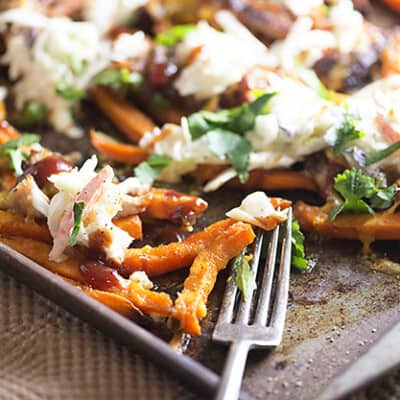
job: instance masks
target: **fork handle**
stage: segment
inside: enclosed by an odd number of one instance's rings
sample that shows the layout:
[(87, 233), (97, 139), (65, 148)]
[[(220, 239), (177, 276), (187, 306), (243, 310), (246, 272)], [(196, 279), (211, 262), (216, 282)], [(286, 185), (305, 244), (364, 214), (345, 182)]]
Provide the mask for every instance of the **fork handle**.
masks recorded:
[(240, 341), (238, 342), (234, 342), (230, 347), (229, 353), (225, 364), (218, 391), (215, 397), (215, 400), (234, 400), (239, 398), (240, 389), (244, 371), (248, 354), (251, 345), (245, 341)]

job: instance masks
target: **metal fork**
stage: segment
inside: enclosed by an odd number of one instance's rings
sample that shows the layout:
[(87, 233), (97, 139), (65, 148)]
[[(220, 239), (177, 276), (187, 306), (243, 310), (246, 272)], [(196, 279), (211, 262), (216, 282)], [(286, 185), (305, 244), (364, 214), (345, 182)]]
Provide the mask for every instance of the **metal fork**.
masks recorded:
[[(248, 353), (250, 349), (276, 346), (280, 344), (283, 334), (288, 298), (290, 269), (291, 265), (292, 219), (292, 210), (288, 209), (288, 218), (284, 226), (285, 230), (282, 243), (279, 266), (276, 268), (279, 243), (279, 232), (283, 227), (277, 226), (271, 235), (264, 270), (259, 272), (261, 276), (259, 287), (253, 291), (246, 301), (238, 292), (232, 271), (228, 278), (219, 316), (213, 334), (213, 340), (232, 343), (229, 351), (218, 391), (215, 400), (233, 400), (238, 398)], [(259, 267), (263, 244), (266, 240), (264, 232), (259, 231), (253, 246), (251, 267), (256, 277)]]

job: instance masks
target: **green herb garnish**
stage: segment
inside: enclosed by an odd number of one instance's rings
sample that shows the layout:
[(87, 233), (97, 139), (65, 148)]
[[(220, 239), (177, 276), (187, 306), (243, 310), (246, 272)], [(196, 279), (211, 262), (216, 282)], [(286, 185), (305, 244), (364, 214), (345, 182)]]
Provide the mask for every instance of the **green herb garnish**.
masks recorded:
[(159, 112), (164, 110), (169, 107), (169, 103), (165, 96), (161, 93), (159, 92), (155, 92), (152, 96), (149, 101), (148, 106), (151, 111), (155, 112)]
[(256, 117), (265, 114), (269, 111), (267, 107), (269, 100), (277, 93), (268, 93), (260, 96), (254, 101), (235, 108), (213, 112), (204, 111), (192, 114), (187, 119), (188, 127), (191, 135), (194, 140), (206, 135), (209, 147), (212, 152), (221, 158), (226, 157), (231, 163), (233, 167), (237, 172), (240, 180), (243, 184), (248, 178), (248, 171), (249, 157), (252, 149), (249, 141), (243, 137), (245, 133), (254, 128)]
[(252, 149), (250, 142), (246, 139), (236, 134), (226, 130), (220, 129), (216, 129), (207, 133), (207, 138), (209, 147), (214, 154), (221, 158), (227, 157), (231, 163), (233, 168), (237, 171), (239, 179), (243, 183), (247, 181), (249, 173), (248, 172), (249, 157)]
[(136, 72), (132, 72), (125, 68), (120, 69), (107, 69), (96, 74), (92, 79), (92, 83), (101, 85), (106, 86), (110, 86), (115, 89), (117, 89), (123, 86), (133, 87), (134, 89), (138, 88), (142, 85), (143, 81), (143, 76)]
[(34, 125), (42, 122), (48, 112), (48, 108), (46, 105), (32, 101), (26, 104), (23, 109), (21, 114), (19, 117), (17, 122), (19, 126), (25, 127)]
[(250, 130), (254, 128), (255, 121), (257, 116), (265, 114), (268, 112), (267, 106), (269, 101), (277, 93), (273, 92), (262, 95), (252, 102), (244, 104), (242, 106), (216, 112), (203, 111), (190, 115), (187, 119), (190, 133), (193, 139), (196, 139), (215, 129), (222, 129), (227, 130), (239, 135), (243, 135)]
[(13, 169), (15, 171), (15, 175), (18, 176), (22, 175), (22, 162), (27, 158), (26, 154), (22, 152), (21, 147), (29, 146), (40, 141), (40, 136), (35, 134), (24, 134), (19, 137), (11, 140), (1, 145), (0, 146), (0, 155), (5, 156), (9, 158), (10, 165)]
[(237, 286), (241, 292), (245, 301), (249, 299), (253, 291), (256, 287), (255, 277), (254, 273), (250, 267), (249, 263), (245, 255), (245, 252), (243, 252), (235, 257), (232, 267), (235, 275), (235, 282)]
[(339, 155), (343, 153), (343, 152), (349, 145), (352, 141), (357, 140), (365, 136), (365, 134), (357, 129), (355, 123), (357, 118), (347, 113), (346, 112), (344, 119), (343, 125), (337, 130), (337, 134), (335, 142), (333, 148), (333, 152), (335, 155)]
[(343, 201), (332, 209), (328, 217), (332, 222), (341, 212), (364, 213), (373, 214), (375, 210), (388, 209), (393, 203), (395, 195), (396, 184), (386, 188), (382, 188), (380, 182), (366, 175), (360, 170), (354, 168), (345, 171), (335, 177), (334, 189), (343, 196)]
[(385, 149), (378, 151), (368, 153), (366, 157), (366, 166), (368, 166), (376, 163), (388, 157), (394, 153), (396, 151), (400, 149), (400, 141), (398, 141), (391, 145)]
[(166, 46), (172, 46), (176, 44), (184, 39), (188, 33), (196, 28), (196, 24), (183, 24), (181, 25), (177, 25), (171, 28), (164, 32), (159, 34), (155, 37), (155, 41), (159, 44)]
[(81, 226), (85, 203), (82, 201), (74, 202), (73, 209), (74, 224), (70, 237), (69, 242), (69, 246), (72, 247), (76, 245), (77, 239)]
[(300, 229), (300, 225), (296, 219), (293, 219), (292, 224), (292, 251), (291, 260), (292, 266), (305, 271), (308, 267), (308, 262), (305, 258), (304, 240), (304, 236)]
[(141, 163), (134, 169), (135, 175), (142, 183), (151, 185), (161, 172), (165, 168), (171, 163), (171, 158), (167, 155), (163, 155), (153, 154), (145, 161)]
[(59, 96), (68, 101), (76, 101), (82, 99), (86, 94), (84, 90), (80, 89), (77, 88), (71, 85), (64, 81), (60, 81), (57, 85), (56, 88), (56, 92)]

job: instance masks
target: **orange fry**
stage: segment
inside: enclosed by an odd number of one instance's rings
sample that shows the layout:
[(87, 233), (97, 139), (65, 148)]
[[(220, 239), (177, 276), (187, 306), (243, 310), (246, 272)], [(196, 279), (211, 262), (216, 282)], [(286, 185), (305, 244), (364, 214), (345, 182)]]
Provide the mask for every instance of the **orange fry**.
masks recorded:
[(14, 139), (20, 136), (19, 132), (13, 127), (5, 120), (1, 120), (0, 123), (0, 144), (2, 144), (12, 139)]
[(250, 225), (241, 222), (237, 222), (229, 227), (223, 234), (216, 236), (214, 240), (199, 253), (191, 267), (190, 272), (184, 283), (184, 289), (178, 296), (173, 309), (173, 317), (180, 321), (182, 329), (186, 332), (197, 335), (201, 334), (200, 320), (205, 317), (207, 310), (206, 305), (207, 299), (215, 284), (217, 277), (219, 271), (225, 268), (230, 259), (236, 256), (254, 240), (255, 236), (253, 231)]
[(90, 133), (91, 142), (92, 146), (101, 154), (111, 160), (132, 165), (136, 165), (148, 158), (149, 154), (146, 150), (137, 146), (132, 145), (119, 142), (105, 135), (100, 134), (92, 129)]
[(113, 223), (120, 228), (125, 231), (133, 238), (139, 240), (143, 238), (142, 223), (140, 217), (137, 215), (131, 215), (133, 216), (129, 216), (117, 218), (113, 220)]
[(372, 241), (377, 240), (400, 240), (400, 213), (384, 212), (380, 212), (373, 215), (365, 214), (344, 214), (337, 216), (334, 221), (329, 221), (328, 213), (321, 207), (312, 206), (308, 205), (303, 202), (299, 202), (295, 205), (294, 212), (295, 216), (303, 230), (307, 232), (315, 232), (325, 237), (349, 239), (350, 240)]
[(149, 315), (166, 317), (170, 315), (172, 310), (172, 301), (169, 295), (165, 293), (158, 293), (145, 286), (140, 279), (136, 280), (134, 278), (129, 286), (128, 292), (128, 296), (139, 309)]
[(57, 263), (49, 260), (49, 253), (51, 249), (49, 244), (28, 238), (18, 237), (14, 237), (8, 238), (0, 237), (0, 241), (17, 251), (34, 261), (45, 268), (62, 276), (83, 283), (84, 281), (79, 268), (79, 261), (75, 259), (68, 259), (60, 263)]
[(90, 296), (105, 305), (109, 307), (120, 314), (131, 318), (138, 310), (131, 301), (127, 298), (123, 296), (117, 294), (85, 287), (84, 286), (80, 288)]
[(47, 225), (36, 222), (32, 220), (28, 220), (21, 216), (17, 214), (11, 212), (5, 211), (0, 210), (0, 235), (9, 236), (20, 236), (25, 238), (32, 239), (48, 243), (51, 243), (51, 237)]
[(102, 87), (96, 87), (91, 93), (94, 100), (98, 106), (110, 119), (132, 142), (137, 143), (143, 136), (147, 132), (152, 132), (156, 126), (146, 115), (135, 107), (130, 103), (124, 100), (118, 98), (106, 88)]
[(318, 191), (317, 186), (309, 174), (304, 171), (297, 171), (281, 169), (274, 170), (254, 170), (250, 172), (249, 179), (243, 184), (236, 178), (229, 182), (225, 185), (229, 187), (242, 188), (248, 190), (253, 190), (258, 189), (270, 191), (287, 190), (297, 190)]
[(199, 197), (180, 193), (171, 189), (164, 189), (152, 188), (151, 193), (150, 202), (146, 209), (144, 216), (152, 218), (169, 220), (175, 223), (184, 225), (193, 223), (193, 219), (198, 218), (208, 207), (207, 203)]
[(202, 250), (212, 242), (218, 234), (224, 233), (229, 226), (235, 224), (235, 220), (227, 219), (214, 223), (202, 231), (195, 233), (181, 242), (176, 242), (156, 247), (146, 246), (142, 248), (132, 248), (127, 250), (123, 263), (117, 267), (120, 272), (123, 276), (127, 276), (136, 271), (144, 271), (150, 276), (157, 276), (189, 266), (201, 250)]

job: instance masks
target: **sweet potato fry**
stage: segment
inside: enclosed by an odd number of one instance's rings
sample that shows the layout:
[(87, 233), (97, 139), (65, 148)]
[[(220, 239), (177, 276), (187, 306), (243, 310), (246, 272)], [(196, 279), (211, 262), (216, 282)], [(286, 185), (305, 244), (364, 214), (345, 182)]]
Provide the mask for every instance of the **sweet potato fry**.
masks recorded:
[(5, 120), (1, 120), (0, 123), (0, 144), (2, 144), (12, 139), (14, 139), (20, 136), (19, 132), (13, 127)]
[(200, 252), (191, 266), (189, 275), (184, 282), (184, 289), (178, 296), (173, 309), (173, 317), (179, 320), (184, 331), (198, 336), (201, 332), (199, 321), (205, 317), (207, 311), (206, 306), (207, 299), (215, 284), (218, 273), (221, 269), (225, 268), (230, 259), (236, 256), (254, 240), (255, 236), (253, 231), (250, 225), (241, 222), (237, 222), (228, 228)]
[(91, 91), (91, 95), (98, 106), (110, 119), (133, 143), (137, 143), (145, 133), (153, 131), (156, 126), (146, 115), (135, 107), (130, 103), (124, 100), (118, 98), (110, 92), (107, 88), (102, 87), (98, 87)]
[(79, 268), (79, 261), (75, 259), (68, 259), (62, 262), (58, 263), (49, 260), (49, 253), (51, 249), (49, 244), (23, 237), (12, 237), (8, 238), (0, 237), (0, 241), (17, 251), (34, 261), (45, 268), (62, 276), (83, 283), (84, 281)]
[(128, 291), (128, 296), (139, 309), (149, 315), (166, 317), (170, 315), (172, 310), (172, 300), (168, 294), (156, 292), (151, 289), (153, 285), (147, 278), (141, 279), (135, 279), (135, 274), (132, 275)]
[(117, 294), (99, 290), (93, 289), (84, 286), (80, 288), (90, 296), (105, 305), (109, 307), (120, 314), (131, 318), (138, 310), (130, 300), (126, 297)]
[(132, 145), (119, 142), (105, 135), (100, 134), (93, 130), (91, 130), (90, 134), (91, 142), (92, 146), (101, 154), (113, 161), (124, 163), (131, 165), (135, 165), (140, 163), (148, 158), (149, 154), (146, 150), (137, 146)]
[(227, 219), (213, 224), (201, 231), (192, 235), (180, 243), (176, 242), (156, 247), (146, 246), (142, 248), (133, 248), (127, 250), (123, 263), (117, 267), (119, 271), (123, 276), (127, 276), (136, 271), (144, 271), (150, 276), (157, 276), (189, 266), (193, 261), (200, 251), (213, 242), (218, 234), (224, 233), (229, 226), (235, 224), (235, 220)]
[(170, 220), (171, 222), (183, 225), (192, 225), (195, 219), (199, 217), (208, 207), (207, 203), (199, 197), (185, 194), (177, 192), (171, 189), (165, 189), (153, 188), (151, 191), (151, 195), (150, 202), (145, 211), (144, 216), (152, 218)]
[(47, 227), (47, 225), (30, 220), (29, 221), (20, 215), (5, 211), (0, 211), (0, 235), (5, 236), (18, 236), (23, 237), (28, 239), (32, 239), (48, 243), (51, 243), (51, 237)]
[(370, 243), (375, 240), (400, 240), (400, 213), (384, 212), (379, 212), (374, 215), (364, 214), (344, 214), (340, 215), (333, 221), (329, 221), (328, 214), (324, 208), (307, 205), (303, 202), (298, 202), (295, 206), (294, 213), (302, 229), (307, 232), (315, 232), (324, 237), (339, 238), (354, 240), (358, 240)]
[(125, 231), (133, 238), (139, 240), (143, 238), (142, 222), (141, 221), (140, 217), (137, 215), (131, 215), (133, 216), (129, 216), (117, 218), (113, 220), (113, 223), (117, 226)]
[(229, 182), (225, 185), (229, 187), (240, 188), (250, 190), (258, 189), (270, 191), (287, 190), (297, 190), (316, 191), (318, 190), (316, 184), (308, 173), (304, 171), (297, 171), (281, 169), (274, 170), (254, 170), (250, 172), (248, 181), (243, 184), (236, 178)]

